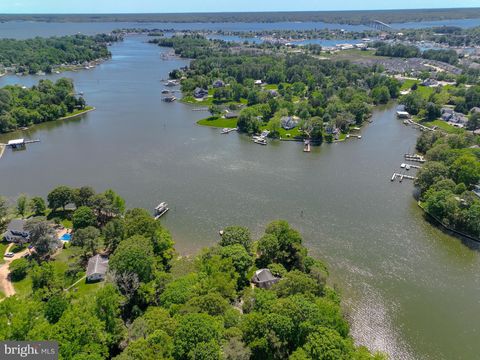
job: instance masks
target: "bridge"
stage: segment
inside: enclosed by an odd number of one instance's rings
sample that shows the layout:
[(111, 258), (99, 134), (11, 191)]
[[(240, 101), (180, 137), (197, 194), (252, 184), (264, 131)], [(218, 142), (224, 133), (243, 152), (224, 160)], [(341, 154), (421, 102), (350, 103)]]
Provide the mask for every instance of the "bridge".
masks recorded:
[(394, 29), (389, 25), (381, 21), (377, 20), (374, 20), (367, 22), (365, 25), (374, 29), (382, 31), (394, 31)]

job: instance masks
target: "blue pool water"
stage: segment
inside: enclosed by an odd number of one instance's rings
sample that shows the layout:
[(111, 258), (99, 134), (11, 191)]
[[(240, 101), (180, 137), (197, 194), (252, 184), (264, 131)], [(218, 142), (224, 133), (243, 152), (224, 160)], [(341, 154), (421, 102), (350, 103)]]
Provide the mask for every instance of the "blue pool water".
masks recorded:
[(70, 241), (72, 236), (70, 235), (72, 234), (66, 233), (59, 239), (65, 241)]

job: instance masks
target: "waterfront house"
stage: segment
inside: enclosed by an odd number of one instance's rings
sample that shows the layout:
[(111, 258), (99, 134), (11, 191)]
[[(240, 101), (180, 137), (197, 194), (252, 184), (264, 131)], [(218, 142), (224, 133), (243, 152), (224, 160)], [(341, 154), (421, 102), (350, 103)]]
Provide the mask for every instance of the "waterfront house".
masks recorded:
[(273, 90), (269, 90), (269, 92), (268, 92), (271, 97), (277, 97), (279, 95), (277, 90), (271, 89)]
[(26, 221), (22, 219), (13, 219), (9, 224), (6, 231), (3, 235), (3, 240), (4, 240), (10, 243), (24, 244), (30, 241), (30, 233), (24, 229)]
[(262, 80), (255, 80), (254, 83), (254, 85), (262, 85), (263, 84)]
[(298, 125), (298, 120), (290, 116), (285, 116), (281, 118), (281, 126), (286, 130), (290, 130), (294, 128)]
[(438, 86), (438, 82), (434, 79), (428, 78), (429, 79), (425, 79), (421, 84), (422, 86), (429, 87), (433, 87)]
[(225, 86), (225, 83), (221, 80), (217, 80), (213, 83), (213, 87), (216, 88), (221, 88)]
[(202, 99), (207, 96), (208, 96), (208, 90), (201, 88), (197, 87), (194, 91), (193, 96), (198, 99)]
[(224, 118), (227, 119), (231, 119), (236, 118), (240, 115), (236, 112), (227, 112), (226, 114), (225, 112)]
[(259, 269), (261, 270), (257, 270), (251, 280), (251, 282), (260, 288), (267, 289), (269, 288), (279, 281), (280, 279), (274, 276), (273, 275), (269, 269)]
[(103, 281), (108, 270), (108, 258), (104, 256), (97, 254), (89, 259), (88, 262), (86, 274), (86, 278), (87, 282)]

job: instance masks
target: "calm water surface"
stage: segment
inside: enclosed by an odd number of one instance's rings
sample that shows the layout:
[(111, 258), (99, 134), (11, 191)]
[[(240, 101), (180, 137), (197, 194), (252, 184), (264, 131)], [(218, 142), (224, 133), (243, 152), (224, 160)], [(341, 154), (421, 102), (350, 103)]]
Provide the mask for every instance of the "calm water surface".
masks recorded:
[[(391, 183), (390, 176), (402, 161), (402, 153), (413, 149), (417, 132), (396, 120), (392, 108), (376, 111), (372, 122), (362, 130), (362, 139), (315, 148), (311, 154), (304, 154), (300, 143), (272, 143), (265, 147), (255, 145), (247, 138), (238, 134), (220, 135), (218, 129), (199, 127), (194, 123), (206, 113), (191, 111), (191, 107), (180, 103), (168, 104), (161, 102), (162, 79), (166, 78), (170, 70), (188, 64), (182, 60), (161, 60), (161, 52), (168, 51), (145, 43), (146, 38), (131, 37), (112, 47), (113, 59), (92, 70), (63, 74), (74, 79), (78, 91), (83, 91), (89, 104), (98, 109), (76, 120), (45, 124), (29, 131), (0, 137), (0, 142), (20, 136), (38, 138), (42, 141), (21, 152), (7, 151), (0, 161), (0, 193), (12, 198), (23, 192), (33, 195), (44, 195), (57, 184), (76, 186), (89, 184), (102, 191), (110, 186), (125, 197), (129, 205), (151, 209), (161, 201), (167, 201), (173, 210), (161, 220), (173, 232), (180, 253), (192, 253), (217, 241), (217, 231), (228, 224), (247, 225), (258, 236), (270, 220), (284, 218), (301, 231), (309, 248), (329, 263), (333, 280), (343, 292), (345, 307), (352, 324), (352, 332), (358, 342), (389, 353), (392, 359), (478, 359), (480, 345), (478, 341), (480, 317), (480, 265), (478, 252), (441, 232), (424, 221), (411, 195), (413, 188), (411, 182)], [(40, 77), (3, 77), (0, 86), (11, 83), (34, 84)]]
[[(371, 29), (363, 25), (352, 25), (317, 22), (288, 22), (266, 23), (159, 23), (155, 22), (151, 23), (121, 22), (68, 23), (15, 21), (10, 22), (0, 23), (0, 38), (11, 38), (24, 39), (39, 36), (43, 37), (52, 36), (70, 35), (80, 33), (89, 35), (110, 32), (115, 29), (124, 28), (152, 28), (183, 30), (187, 29), (192, 30), (205, 30), (246, 31), (279, 30), (285, 29), (292, 30), (327, 29), (344, 29), (348, 31), (361, 31)], [(421, 22), (399, 23), (390, 24), (394, 29), (419, 28), (439, 26), (458, 26), (464, 28), (468, 28), (480, 26), (480, 19), (459, 19), (455, 20), (429, 21)]]

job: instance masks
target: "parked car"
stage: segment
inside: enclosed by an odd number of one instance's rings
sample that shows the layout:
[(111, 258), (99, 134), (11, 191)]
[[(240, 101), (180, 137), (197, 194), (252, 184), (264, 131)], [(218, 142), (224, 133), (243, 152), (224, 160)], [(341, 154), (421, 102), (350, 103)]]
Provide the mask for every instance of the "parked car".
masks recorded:
[(12, 252), (8, 252), (4, 254), (4, 257), (8, 258), (12, 258), (16, 255)]

